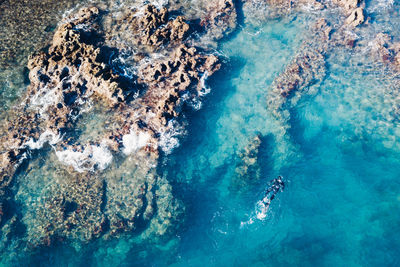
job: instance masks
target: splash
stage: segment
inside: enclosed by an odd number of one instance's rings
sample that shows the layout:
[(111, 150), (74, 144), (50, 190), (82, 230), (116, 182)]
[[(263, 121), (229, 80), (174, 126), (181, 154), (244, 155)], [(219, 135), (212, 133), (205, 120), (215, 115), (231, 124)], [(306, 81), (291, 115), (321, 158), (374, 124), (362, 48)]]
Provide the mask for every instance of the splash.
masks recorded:
[(87, 171), (103, 170), (112, 162), (113, 156), (107, 147), (104, 143), (99, 145), (93, 145), (85, 147), (83, 151), (75, 151), (70, 149), (66, 149), (62, 151), (55, 151), (58, 158), (63, 164), (71, 166), (77, 171), (81, 173)]
[(133, 129), (131, 129), (129, 134), (123, 136), (122, 139), (123, 147), (122, 151), (125, 155), (129, 155), (135, 152), (144, 147), (148, 144), (148, 142), (150, 139), (150, 134), (142, 131), (138, 133)]
[(57, 134), (49, 130), (47, 130), (41, 134), (38, 140), (35, 141), (31, 138), (29, 141), (22, 145), (22, 147), (28, 147), (33, 150), (34, 149), (39, 149), (43, 147), (43, 145), (47, 143), (53, 146), (54, 145), (58, 143), (62, 140), (62, 138), (60, 134)]

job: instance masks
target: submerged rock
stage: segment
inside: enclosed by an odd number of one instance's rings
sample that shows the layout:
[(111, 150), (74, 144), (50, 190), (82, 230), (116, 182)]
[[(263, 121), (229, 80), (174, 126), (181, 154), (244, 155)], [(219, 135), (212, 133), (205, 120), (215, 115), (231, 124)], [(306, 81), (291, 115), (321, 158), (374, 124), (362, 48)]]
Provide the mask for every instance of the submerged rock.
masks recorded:
[(72, 8), (78, 4), (82, 4), (86, 2), (85, 0), (62, 0), (58, 1), (48, 0), (33, 0), (29, 1), (13, 0), (2, 0), (0, 3), (0, 69), (15, 68), (15, 66), (25, 64), (29, 54), (41, 47), (43, 43), (47, 41), (51, 34), (51, 31), (55, 28), (63, 13)]
[[(369, 49), (368, 52), (368, 56), (374, 60), (379, 63), (384, 63), (383, 65), (387, 73), (387, 77), (393, 76), (397, 78), (400, 72), (400, 42), (394, 40), (394, 38), (388, 34), (384, 33), (378, 33), (372, 41), (368, 42)], [(395, 114), (400, 114), (399, 109), (396, 104), (395, 110)], [(397, 90), (394, 88), (397, 88), (395, 84), (398, 81), (394, 81), (392, 86), (393, 90)], [(391, 98), (396, 99), (394, 98), (398, 98), (391, 94)]]
[(244, 149), (238, 154), (239, 161), (235, 169), (235, 175), (232, 180), (230, 187), (230, 190), (236, 192), (243, 190), (247, 190), (248, 186), (257, 182), (260, 178), (261, 171), (261, 167), (258, 162), (259, 151), (261, 144), (261, 135), (257, 135), (251, 139)]
[(306, 91), (313, 85), (321, 81), (326, 76), (325, 55), (334, 48), (340, 46), (351, 49), (354, 47), (356, 40), (356, 35), (352, 33), (353, 29), (364, 22), (364, 18), (363, 9), (364, 3), (359, 3), (362, 1), (334, 1), (325, 3), (328, 8), (333, 8), (338, 5), (343, 8), (346, 14), (351, 14), (346, 18), (340, 15), (339, 22), (333, 27), (328, 25), (328, 21), (324, 18), (319, 18), (312, 26), (309, 34), (303, 42), (298, 52), (282, 73), (273, 81), (272, 87), (268, 94), (267, 101), (267, 106), (276, 117), (283, 122), (285, 128), (290, 127), (286, 123), (290, 116), (288, 109), (291, 104), (295, 104)]
[(299, 50), (300, 51), (286, 68), (284, 72), (277, 77), (272, 84), (272, 88), (269, 93), (267, 99), (267, 105), (274, 115), (285, 120), (287, 119), (284, 110), (284, 106), (288, 99), (294, 96), (294, 93), (300, 93), (313, 83), (320, 81), (324, 77), (326, 72), (325, 65), (325, 53), (328, 48), (330, 39), (331, 28), (325, 19), (320, 19), (313, 25), (310, 38), (306, 39)]

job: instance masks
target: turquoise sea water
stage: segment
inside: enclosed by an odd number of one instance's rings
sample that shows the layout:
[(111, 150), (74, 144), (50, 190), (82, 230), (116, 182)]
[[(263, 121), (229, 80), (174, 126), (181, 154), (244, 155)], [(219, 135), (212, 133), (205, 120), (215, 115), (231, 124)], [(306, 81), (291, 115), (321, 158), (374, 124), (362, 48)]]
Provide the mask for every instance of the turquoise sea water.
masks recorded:
[[(17, 260), (18, 248), (12, 254), (2, 256), (4, 264), (55, 266), (291, 266), (400, 266), (400, 148), (399, 144), (400, 126), (392, 108), (397, 105), (395, 79), (385, 67), (368, 58), (368, 51), (361, 49), (351, 53), (341, 48), (336, 48), (327, 60), (328, 74), (322, 82), (312, 86), (296, 105), (289, 107), (291, 116), (288, 122), (279, 122), (268, 112), (266, 98), (272, 82), (296, 53), (307, 31), (306, 26), (313, 17), (309, 15), (299, 15), (255, 26), (243, 23), (232, 36), (221, 43), (217, 52), (226, 59), (223, 69), (208, 81), (211, 92), (205, 98), (199, 111), (187, 109), (188, 120), (187, 133), (180, 141), (180, 146), (163, 158), (158, 172), (166, 175), (174, 189), (174, 194), (184, 202), (186, 209), (185, 223), (174, 237), (157, 244), (141, 242), (136, 235), (128, 235), (117, 240), (94, 242), (81, 248), (65, 246), (46, 248), (28, 257)], [(260, 178), (238, 177), (235, 168), (239, 162), (238, 153), (258, 134), (262, 138), (257, 163), (260, 167)], [(256, 205), (269, 181), (278, 175), (283, 175), (287, 186), (272, 203), (266, 218), (256, 219)], [(396, 35), (397, 20), (387, 21), (385, 17), (398, 11), (397, 3), (389, 10), (371, 4), (372, 25), (357, 34), (373, 39), (372, 33), (384, 28)], [(289, 129), (282, 138), (282, 123), (289, 125)]]
[[(279, 130), (265, 110), (265, 95), (272, 77), (281, 70), (295, 49), (303, 33), (296, 20), (286, 23), (281, 21), (256, 30), (246, 27), (236, 36), (222, 46), (222, 51), (234, 60), (234, 73), (227, 82), (214, 81), (216, 87), (202, 111), (194, 115), (191, 129), (186, 140), (176, 152), (170, 163), (176, 171), (169, 176), (187, 188), (182, 191), (190, 203), (188, 229), (182, 236), (177, 266), (223, 265), (254, 266), (373, 266), (381, 264), (392, 266), (398, 265), (399, 238), (397, 234), (399, 222), (400, 194), (398, 148), (387, 140), (397, 140), (396, 124), (385, 119), (390, 113), (389, 103), (384, 103), (384, 88), (389, 86), (376, 79), (379, 75), (367, 68), (369, 61), (360, 66), (351, 66), (351, 55), (332, 56), (329, 61), (329, 76), (314, 89), (319, 93), (307, 96), (292, 110), (290, 139), (297, 151), (296, 156), (274, 151), (280, 146), (273, 137)], [(234, 178), (235, 153), (257, 132), (261, 132), (263, 144), (258, 158), (263, 178), (255, 186), (241, 189), (241, 195), (229, 191), (229, 185)], [(288, 186), (273, 204), (266, 219), (243, 225), (253, 216), (255, 203), (260, 199), (266, 181), (281, 173), (288, 181)]]

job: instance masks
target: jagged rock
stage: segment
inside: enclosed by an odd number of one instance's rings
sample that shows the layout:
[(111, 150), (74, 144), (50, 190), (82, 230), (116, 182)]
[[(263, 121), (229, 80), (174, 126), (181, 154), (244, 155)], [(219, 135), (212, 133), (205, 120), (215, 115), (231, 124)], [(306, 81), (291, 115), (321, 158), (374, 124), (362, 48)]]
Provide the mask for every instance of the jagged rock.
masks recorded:
[[(184, 20), (183, 16), (178, 16), (170, 21), (168, 12), (166, 8), (159, 10), (154, 5), (146, 5), (143, 11), (139, 10), (130, 10), (119, 20), (117, 25), (112, 30), (112, 32), (123, 32), (128, 31), (132, 35), (131, 40), (133, 46), (144, 48), (148, 52), (160, 51), (164, 46), (174, 46), (182, 43), (187, 36), (189, 31), (189, 25)], [(137, 14), (140, 12), (144, 12), (143, 16)]]
[(340, 6), (348, 13), (352, 12), (356, 7), (357, 9), (359, 2), (360, 4), (360, 0), (333, 0), (333, 3)]
[(218, 0), (216, 1), (211, 1), (209, 5), (206, 6), (205, 16), (201, 19), (200, 25), (206, 29), (208, 37), (214, 40), (218, 40), (234, 31), (236, 27), (237, 23), (237, 14), (235, 5), (232, 0)]
[(364, 11), (362, 7), (361, 7), (354, 9), (349, 16), (345, 21), (346, 24), (352, 27), (356, 27), (364, 22)]
[(197, 96), (202, 88), (201, 80), (203, 75), (212, 75), (219, 67), (217, 56), (211, 55), (203, 56), (193, 47), (189, 48), (183, 44), (172, 53), (171, 59), (156, 61), (155, 63), (145, 66), (141, 69), (142, 77), (139, 81), (148, 85), (149, 89), (143, 97), (143, 104), (150, 109), (149, 111), (155, 114), (158, 119), (159, 126), (152, 126), (156, 129), (162, 125), (166, 125), (169, 119), (179, 116), (178, 111), (175, 107), (180, 105), (182, 92), (190, 88), (196, 89), (189, 94)]
[[(52, 45), (47, 54), (41, 53), (29, 60), (28, 65), (31, 83), (28, 90), (31, 95), (35, 95), (43, 87), (48, 86), (53, 88), (61, 87), (56, 94), (57, 100), (61, 103), (62, 107), (58, 107), (52, 111), (59, 113), (55, 116), (60, 117), (60, 113), (66, 113), (74, 103), (75, 99), (85, 97), (94, 93), (101, 97), (105, 97), (110, 103), (110, 105), (114, 105), (125, 100), (132, 93), (127, 91), (132, 88), (122, 88), (119, 82), (120, 76), (114, 72), (104, 59), (102, 54), (108, 51), (102, 51), (103, 47), (99, 44), (89, 44), (97, 39), (94, 32), (83, 32), (75, 27), (75, 26), (91, 20), (95, 20), (98, 13), (98, 8), (89, 8), (81, 10), (78, 14), (77, 19), (63, 25), (55, 32)], [(63, 93), (62, 95), (57, 95), (58, 92)], [(83, 40), (87, 38), (87, 43)]]
[[(14, 176), (15, 167), (30, 155), (30, 150), (42, 148), (45, 143), (51, 144), (55, 153), (49, 152), (53, 166), (48, 166), (46, 171), (39, 169), (40, 175), (47, 172), (48, 186), (38, 189), (45, 195), (26, 205), (32, 214), (41, 214), (35, 218), (22, 218), (28, 229), (28, 241), (32, 246), (49, 245), (56, 241), (67, 239), (76, 239), (87, 241), (100, 236), (116, 235), (121, 232), (136, 230), (139, 225), (149, 224), (162, 228), (154, 231), (160, 234), (166, 233), (174, 225), (180, 209), (180, 202), (172, 199), (171, 187), (154, 173), (159, 155), (159, 147), (175, 126), (174, 121), (180, 117), (183, 103), (201, 96), (205, 78), (219, 69), (218, 57), (184, 43), (190, 28), (182, 16), (170, 20), (166, 9), (158, 10), (152, 5), (144, 7), (144, 14), (128, 12), (129, 20), (123, 20), (121, 27), (131, 30), (134, 39), (125, 39), (142, 53), (131, 56), (138, 76), (124, 76), (113, 64), (113, 55), (118, 55), (120, 47), (109, 47), (105, 42), (117, 38), (108, 31), (102, 32), (98, 22), (102, 19), (97, 7), (85, 8), (68, 18), (59, 26), (47, 51), (40, 52), (31, 57), (28, 64), (30, 82), (23, 105), (15, 110), (9, 121), (2, 125), (1, 147), (3, 152), (0, 156), (0, 193), (7, 187)], [(90, 141), (83, 143), (71, 132), (92, 103), (100, 103), (109, 115), (110, 127)], [(112, 163), (113, 154), (122, 154), (127, 158), (121, 163)], [(161, 192), (167, 203), (158, 200), (157, 192)], [(165, 222), (155, 222), (160, 218), (165, 218)], [(31, 186), (28, 177), (24, 182)], [(35, 171), (30, 170), (31, 175), (35, 175)]]
[(186, 37), (189, 30), (189, 26), (184, 20), (182, 16), (178, 16), (177, 18), (173, 20), (168, 22), (165, 26), (156, 30), (148, 39), (146, 44), (152, 47), (158, 48), (167, 43), (180, 43)]

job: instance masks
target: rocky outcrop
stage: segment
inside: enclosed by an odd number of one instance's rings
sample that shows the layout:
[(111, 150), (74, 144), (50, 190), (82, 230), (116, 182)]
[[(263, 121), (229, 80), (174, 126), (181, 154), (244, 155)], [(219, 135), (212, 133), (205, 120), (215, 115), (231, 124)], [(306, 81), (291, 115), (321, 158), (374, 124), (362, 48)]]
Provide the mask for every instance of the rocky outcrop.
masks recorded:
[(225, 36), (226, 36), (235, 30), (237, 23), (237, 14), (235, 5), (232, 0), (216, 0), (218, 1), (213, 1), (208, 5), (206, 7), (205, 13), (206, 15), (201, 19), (200, 24), (203, 28), (204, 27), (207, 33), (206, 37), (216, 40), (220, 39)]
[(295, 104), (302, 94), (307, 91), (310, 86), (321, 81), (326, 74), (325, 55), (332, 49), (339, 46), (352, 49), (355, 46), (356, 36), (350, 31), (364, 22), (364, 16), (363, 9), (365, 4), (360, 1), (339, 1), (328, 2), (324, 3), (327, 8), (334, 8), (339, 6), (347, 17), (337, 24), (332, 28), (324, 18), (320, 18), (311, 28), (310, 33), (300, 47), (299, 52), (287, 66), (283, 72), (273, 81), (272, 87), (268, 94), (267, 106), (276, 117), (283, 121), (287, 121), (290, 116), (287, 109), (291, 104)]
[[(142, 75), (139, 81), (148, 85), (149, 89), (142, 99), (144, 106), (151, 107), (149, 111), (155, 114), (157, 118), (160, 118), (159, 125), (154, 125), (154, 129), (159, 129), (161, 125), (166, 125), (169, 119), (179, 116), (179, 111), (175, 107), (180, 106), (182, 100), (181, 96), (187, 89), (191, 88), (194, 90), (188, 91), (189, 97), (198, 97), (199, 93), (202, 89), (202, 80), (216, 71), (219, 67), (217, 56), (206, 56), (199, 54), (196, 48), (180, 45), (173, 53), (171, 59), (158, 60), (146, 66), (140, 68)], [(173, 90), (165, 90), (165, 88), (173, 88)]]
[(334, 0), (332, 4), (337, 5), (342, 8), (344, 13), (347, 17), (344, 24), (352, 28), (354, 28), (364, 23), (365, 18), (364, 15), (364, 10), (365, 4), (363, 1), (359, 0)]
[(361, 0), (333, 0), (332, 2), (337, 5), (341, 7), (345, 10), (346, 13), (351, 13), (352, 11), (353, 10), (357, 8), (360, 1)]
[[(170, 20), (168, 11), (165, 7), (159, 10), (154, 6), (150, 5), (146, 5), (143, 10), (139, 10), (135, 9), (127, 12), (118, 22), (118, 23), (112, 31), (117, 32), (130, 32), (132, 36), (131, 43), (136, 47), (142, 47), (148, 52), (158, 51), (165, 46), (174, 46), (183, 42), (188, 35), (189, 31), (189, 26), (181, 15), (175, 18)], [(138, 13), (143, 13), (143, 15), (138, 15)]]
[[(14, 111), (8, 122), (4, 124), (1, 138), (0, 171), (1, 175), (0, 192), (4, 191), (13, 179), (16, 166), (28, 158), (32, 150), (42, 148), (45, 143), (51, 145), (54, 152), (50, 152), (52, 165), (35, 173), (30, 170), (32, 176), (48, 174), (46, 190), (40, 193), (41, 199), (26, 204), (30, 214), (41, 214), (35, 218), (22, 218), (28, 229), (28, 243), (33, 246), (48, 245), (66, 238), (87, 241), (100, 236), (114, 236), (125, 231), (133, 231), (148, 224), (154, 226), (154, 232), (160, 234), (169, 232), (170, 227), (175, 228), (176, 220), (182, 209), (178, 200), (172, 201), (172, 190), (165, 180), (159, 178), (156, 172), (160, 148), (164, 146), (181, 116), (182, 107), (185, 102), (201, 97), (205, 79), (219, 69), (218, 57), (202, 51), (186, 42), (190, 28), (183, 16), (169, 17), (166, 9), (158, 9), (151, 5), (144, 7), (143, 14), (136, 10), (127, 12), (123, 20), (116, 23), (125, 30), (129, 30), (129, 35), (121, 36), (112, 32), (114, 28), (107, 28), (103, 31), (99, 24), (100, 20), (107, 20), (97, 7), (85, 8), (68, 18), (56, 30), (49, 48), (32, 56), (28, 63), (30, 83), (22, 106)], [(88, 142), (83, 142), (74, 131), (83, 114), (89, 112), (93, 105), (102, 106), (110, 126)], [(112, 63), (126, 47), (116, 45), (126, 43), (134, 47), (138, 52), (130, 57), (129, 61), (135, 69), (135, 75), (128, 75), (120, 69), (125, 66)], [(113, 163), (114, 156), (127, 158)], [(29, 180), (21, 180), (20, 184), (30, 184)], [(160, 216), (166, 220), (159, 224)], [(109, 47), (116, 40), (115, 47)]]
[(349, 16), (345, 21), (346, 24), (352, 27), (356, 27), (364, 22), (365, 18), (364, 17), (364, 13), (363, 8), (359, 7), (354, 9)]

